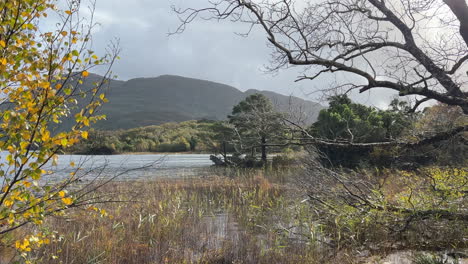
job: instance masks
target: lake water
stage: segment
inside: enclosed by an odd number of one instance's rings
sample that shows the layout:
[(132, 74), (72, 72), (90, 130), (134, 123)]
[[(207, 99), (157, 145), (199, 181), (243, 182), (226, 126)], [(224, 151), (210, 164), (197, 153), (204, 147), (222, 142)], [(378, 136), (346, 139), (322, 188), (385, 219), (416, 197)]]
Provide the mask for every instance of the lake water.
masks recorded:
[(106, 165), (110, 168), (119, 168), (124, 167), (130, 169), (135, 168), (139, 168), (150, 165), (156, 166), (159, 168), (196, 168), (207, 167), (213, 165), (209, 158), (210, 155), (206, 154), (171, 154), (167, 155), (157, 154), (138, 154), (134, 155), (98, 155), (94, 156), (72, 155), (59, 155), (59, 166), (68, 166), (70, 162), (74, 162), (76, 164), (82, 164), (82, 168), (88, 168), (94, 166), (99, 166)]
[[(130, 155), (98, 155), (94, 156), (78, 155), (59, 155), (57, 167), (49, 163), (44, 169), (55, 172), (53, 174), (46, 177), (50, 180), (55, 180), (73, 172), (77, 175), (85, 179), (89, 179), (97, 177), (103, 178), (116, 177), (122, 180), (141, 178), (159, 178), (163, 177), (167, 178), (202, 177), (210, 172), (206, 169), (213, 165), (209, 158), (210, 154), (171, 154), (167, 155), (159, 154), (134, 154)], [(0, 152), (0, 160), (4, 162), (7, 152)], [(74, 167), (70, 166), (70, 163), (75, 163)]]
[(172, 178), (201, 177), (208, 173), (207, 168), (213, 165), (208, 154), (172, 154), (168, 155), (156, 154), (139, 154), (135, 155), (120, 155), (98, 156), (64, 155), (59, 156), (58, 166), (53, 168), (59, 175), (77, 170), (70, 167), (71, 162), (75, 163), (80, 169), (78, 173), (85, 176), (85, 178), (104, 177), (104, 178), (113, 177), (123, 180), (129, 179), (156, 178)]
[(200, 177), (208, 173), (205, 169), (213, 165), (208, 154), (172, 154), (168, 155), (156, 154), (139, 154), (135, 155), (119, 155), (97, 156), (65, 155), (60, 155), (58, 165), (56, 171), (64, 171), (68, 172), (73, 169), (69, 166), (70, 162), (74, 162), (77, 167), (81, 168), (81, 172), (88, 173), (90, 178), (98, 175), (104, 177), (111, 177), (118, 176), (118, 179), (155, 178), (167, 177), (171, 178)]

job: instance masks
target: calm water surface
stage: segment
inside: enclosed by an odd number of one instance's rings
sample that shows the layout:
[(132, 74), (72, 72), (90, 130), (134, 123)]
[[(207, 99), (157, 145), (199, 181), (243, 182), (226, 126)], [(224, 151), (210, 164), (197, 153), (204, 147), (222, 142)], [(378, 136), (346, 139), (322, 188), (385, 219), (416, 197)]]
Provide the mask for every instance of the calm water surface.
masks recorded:
[(201, 177), (210, 173), (206, 169), (213, 165), (209, 158), (209, 154), (171, 154), (167, 155), (157, 154), (138, 154), (136, 155), (120, 155), (98, 156), (66, 155), (60, 155), (58, 165), (55, 170), (61, 174), (73, 171), (69, 164), (71, 162), (75, 163), (77, 167), (81, 168), (80, 173), (83, 175), (88, 174), (84, 178), (101, 177), (112, 177), (116, 176), (120, 179), (153, 178), (167, 178)]
[[(46, 177), (51, 180), (57, 179), (74, 172), (79, 176), (89, 179), (97, 177), (106, 178), (118, 176), (118, 179), (155, 178), (168, 177), (172, 178), (195, 177), (201, 177), (209, 173), (208, 168), (213, 165), (209, 158), (210, 154), (171, 154), (167, 155), (159, 154), (137, 154), (127, 155), (98, 155), (94, 156), (80, 155), (59, 155), (58, 163), (56, 167), (49, 163), (44, 169), (54, 171), (53, 175)], [(8, 152), (0, 152), (0, 158), (3, 162)], [(69, 163), (74, 163), (76, 167), (71, 167)]]

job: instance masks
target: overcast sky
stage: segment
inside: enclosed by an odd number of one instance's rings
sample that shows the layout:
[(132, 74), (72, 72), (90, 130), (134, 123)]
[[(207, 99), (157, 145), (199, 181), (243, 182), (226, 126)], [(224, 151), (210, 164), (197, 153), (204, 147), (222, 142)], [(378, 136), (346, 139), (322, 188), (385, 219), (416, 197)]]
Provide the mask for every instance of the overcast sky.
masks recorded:
[[(171, 10), (172, 5), (183, 7), (200, 7), (208, 5), (206, 0), (96, 0), (95, 18), (101, 24), (96, 30), (93, 38), (95, 51), (102, 52), (108, 43), (115, 38), (120, 39), (121, 52), (120, 59), (113, 68), (114, 73), (122, 80), (140, 77), (155, 77), (165, 74), (177, 75), (208, 80), (231, 85), (243, 91), (250, 89), (269, 90), (288, 95), (292, 95), (316, 101), (321, 99), (320, 93), (313, 93), (321, 88), (328, 87), (334, 78), (323, 78), (318, 81), (310, 81), (294, 82), (295, 78), (300, 75), (301, 68), (287, 69), (274, 74), (265, 71), (265, 66), (269, 65), (270, 54), (271, 50), (267, 47), (266, 36), (261, 30), (254, 30), (246, 39), (234, 33), (247, 31), (246, 25), (225, 21), (221, 22), (197, 20), (192, 23), (183, 34), (168, 36), (168, 33), (175, 30), (179, 23), (177, 16)], [(372, 94), (367, 93), (355, 98), (364, 103), (382, 107), (390, 100), (390, 93), (380, 91)]]

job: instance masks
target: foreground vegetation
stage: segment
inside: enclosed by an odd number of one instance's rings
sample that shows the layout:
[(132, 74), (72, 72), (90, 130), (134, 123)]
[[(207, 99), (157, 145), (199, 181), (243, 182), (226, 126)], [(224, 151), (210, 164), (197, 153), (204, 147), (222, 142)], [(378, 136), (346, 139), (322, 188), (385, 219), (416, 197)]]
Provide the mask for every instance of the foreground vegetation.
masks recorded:
[[(386, 180), (381, 189), (385, 197), (379, 200), (386, 209), (378, 210), (355, 207), (351, 204), (339, 203), (340, 185), (336, 184), (334, 201), (322, 201), (336, 208), (332, 209), (316, 206), (309, 176), (297, 169), (278, 171), (249, 170), (245, 171), (231, 170), (213, 171), (213, 176), (205, 179), (177, 179), (119, 182), (113, 182), (92, 195), (111, 198), (102, 207), (100, 214), (86, 209), (76, 209), (64, 217), (49, 218), (45, 224), (45, 230), (54, 230), (51, 243), (38, 248), (33, 248), (27, 258), (34, 263), (360, 263), (364, 262), (375, 263), (391, 252), (407, 250), (433, 251), (436, 259), (440, 251), (457, 252), (467, 246), (468, 226), (465, 221), (446, 221), (443, 216), (413, 218), (410, 222), (406, 217), (411, 213), (392, 211), (392, 207), (413, 204), (415, 211), (431, 207), (433, 203), (446, 205), (449, 212), (466, 212), (465, 203), (459, 203), (455, 208), (457, 197), (445, 197), (444, 201), (427, 200), (414, 186), (420, 186), (421, 182), (412, 180), (407, 173), (395, 171), (377, 172), (367, 171), (369, 177), (375, 177), (379, 181)], [(441, 181), (447, 182), (447, 176), (463, 176), (466, 170), (444, 171), (434, 169)], [(32, 232), (30, 228), (17, 231), (14, 235)], [(394, 180), (403, 176), (408, 188), (402, 188), (403, 182)], [(2, 255), (8, 256), (8, 250), (3, 248)], [(467, 191), (465, 183), (460, 192)], [(303, 183), (299, 188), (297, 182)]]
[[(107, 216), (99, 217), (95, 213), (84, 210), (76, 210), (65, 218), (50, 219), (45, 225), (57, 231), (55, 242), (45, 246), (30, 255), (36, 263), (273, 263), (321, 263), (314, 252), (316, 245), (311, 237), (302, 237), (293, 233), (301, 230), (310, 235), (314, 233), (310, 220), (306, 217), (307, 205), (295, 202), (298, 197), (292, 197), (289, 191), (290, 186), (275, 184), (268, 180), (260, 173), (249, 172), (240, 178), (234, 179), (214, 176), (208, 179), (117, 182), (110, 184), (94, 195), (112, 194), (113, 200), (128, 201), (120, 203), (107, 203), (102, 206), (106, 211)], [(290, 226), (298, 226), (293, 231)]]

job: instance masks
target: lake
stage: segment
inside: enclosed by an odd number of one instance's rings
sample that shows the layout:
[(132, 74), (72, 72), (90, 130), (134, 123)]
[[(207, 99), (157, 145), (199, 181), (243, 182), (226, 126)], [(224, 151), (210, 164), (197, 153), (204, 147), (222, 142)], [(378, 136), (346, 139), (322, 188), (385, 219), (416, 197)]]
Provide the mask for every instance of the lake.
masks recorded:
[[(54, 173), (45, 177), (49, 180), (55, 180), (71, 173), (74, 172), (79, 176), (85, 179), (91, 179), (96, 177), (107, 178), (116, 176), (122, 180), (148, 178), (148, 179), (166, 177), (174, 178), (195, 177), (202, 177), (210, 172), (206, 169), (213, 165), (209, 158), (210, 154), (134, 154), (128, 155), (125, 154), (121, 155), (59, 155), (57, 167), (49, 164), (43, 169), (54, 171)], [(0, 160), (4, 163), (7, 152), (0, 152), (1, 157)], [(74, 163), (76, 167), (71, 167), (69, 163)]]
[(97, 176), (106, 178), (117, 176), (120, 180), (148, 178), (146, 179), (159, 178), (172, 178), (201, 177), (208, 173), (207, 168), (213, 165), (208, 154), (170, 154), (166, 155), (160, 154), (136, 154), (124, 155), (87, 156), (77, 155), (59, 155), (58, 167), (52, 168), (60, 174), (70, 172), (75, 170), (68, 165), (72, 162), (80, 169), (80, 174), (85, 175), (85, 178), (92, 178)]

